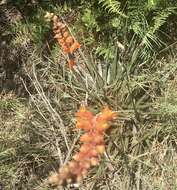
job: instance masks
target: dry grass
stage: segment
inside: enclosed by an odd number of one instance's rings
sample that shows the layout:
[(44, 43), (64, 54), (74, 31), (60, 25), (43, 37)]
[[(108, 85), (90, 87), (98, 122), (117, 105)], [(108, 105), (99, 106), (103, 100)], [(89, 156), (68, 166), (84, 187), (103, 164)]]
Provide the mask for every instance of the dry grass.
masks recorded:
[(176, 142), (176, 91), (174, 87), (176, 83), (176, 56), (169, 56), (169, 60), (154, 60), (150, 61), (152, 70), (143, 68), (139, 74), (123, 72), (126, 70), (119, 70), (119, 77), (110, 79), (111, 69), (106, 76), (105, 73), (106, 67), (100, 63), (95, 65), (80, 52), (79, 61), (79, 66), (75, 70), (70, 72), (58, 55), (55, 60), (49, 59), (45, 61), (34, 52), (28, 57), (27, 63), (30, 63), (31, 67), (25, 67), (24, 70), (31, 82), (31, 92), (22, 77), (21, 80), (29, 96), (28, 100), (22, 100), (12, 94), (2, 94), (0, 102), (1, 113), (2, 123), (1, 121), (0, 144), (0, 179), (5, 189), (30, 189), (43, 190), (52, 189), (47, 185), (46, 180), (50, 173), (71, 159), (72, 154), (78, 150), (78, 140), (80, 133), (74, 129), (75, 121), (75, 114), (81, 102), (85, 101), (96, 114), (104, 104), (108, 104), (114, 110), (118, 112), (118, 118), (107, 135), (107, 150), (100, 165), (92, 170), (89, 175), (80, 186), (79, 189), (121, 189), (177, 189), (176, 172), (177, 165)]

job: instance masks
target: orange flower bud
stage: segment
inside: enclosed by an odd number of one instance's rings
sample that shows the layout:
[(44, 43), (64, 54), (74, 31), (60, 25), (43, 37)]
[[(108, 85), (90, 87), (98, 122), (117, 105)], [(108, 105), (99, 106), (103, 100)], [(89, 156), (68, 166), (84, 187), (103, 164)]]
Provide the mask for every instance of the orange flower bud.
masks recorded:
[(78, 166), (77, 162), (73, 161), (71, 161), (68, 163), (70, 170), (71, 170), (75, 169), (77, 166), (78, 168)]
[(65, 43), (64, 39), (60, 39), (57, 41), (61, 44), (64, 44)]
[(100, 145), (96, 146), (96, 149), (99, 154), (103, 154), (105, 151), (105, 146), (103, 145)]
[(80, 183), (81, 182), (83, 178), (82, 175), (77, 176), (77, 180), (76, 178), (77, 183)]
[(76, 41), (75, 41), (70, 48), (70, 53), (72, 53), (79, 48), (80, 48), (80, 44)]
[[(104, 136), (103, 135), (105, 134), (95, 134), (94, 138), (92, 140), (94, 143), (99, 144), (103, 142), (104, 142)], [(97, 129), (97, 128), (96, 127), (96, 129)]]
[(98, 155), (98, 153), (96, 149), (91, 149), (88, 154), (89, 157), (94, 157)]
[(61, 37), (61, 35), (59, 34), (57, 34), (53, 37), (56, 39), (60, 39)]
[(113, 120), (117, 114), (113, 111), (108, 108), (108, 106), (106, 106), (103, 110), (98, 116), (97, 118), (98, 122), (100, 120), (107, 120), (105, 121)]
[(58, 173), (54, 173), (56, 174), (51, 175), (48, 180), (49, 185), (50, 184), (57, 185), (59, 181), (59, 177)]
[(63, 37), (60, 29), (58, 28), (54, 30), (55, 35), (56, 34), (59, 34), (61, 39)]
[(53, 25), (53, 27), (54, 33), (57, 28), (58, 28), (57, 25)]
[[(82, 176), (85, 177), (86, 177), (88, 172), (87, 169), (89, 169), (88, 167), (86, 170), (85, 168), (82, 172)], [(90, 164), (89, 163), (89, 165), (90, 165)]]
[(85, 155), (80, 152), (76, 154), (73, 156), (73, 159), (76, 161), (81, 161), (83, 158), (84, 156)]
[(68, 62), (69, 68), (72, 69), (73, 69), (73, 66), (77, 64), (76, 63), (74, 59), (70, 59)]
[(67, 184), (71, 184), (73, 180), (71, 179), (73, 178), (69, 178), (66, 180)]
[(62, 50), (63, 48), (64, 53), (68, 53), (69, 52), (69, 48), (64, 44), (61, 44)]
[(90, 144), (83, 144), (80, 148), (80, 152), (85, 153), (87, 153), (90, 149), (90, 147), (91, 149)]
[(89, 133), (87, 133), (85, 134), (80, 137), (80, 141), (83, 142), (89, 142), (93, 140), (93, 136)]
[(96, 125), (96, 129), (99, 131), (104, 131), (110, 127), (108, 123), (104, 122), (105, 123), (101, 122), (103, 123), (99, 123)]
[(56, 23), (59, 21), (58, 16), (54, 15), (53, 18), (53, 22)]
[(59, 169), (60, 176), (62, 176), (62, 178), (66, 178), (70, 172), (69, 173), (69, 169), (68, 166), (65, 166)]
[(58, 28), (62, 28), (60, 27), (64, 24), (61, 22), (57, 22), (56, 25)]
[(60, 25), (60, 29), (62, 30), (63, 34), (64, 32), (67, 28), (65, 24), (62, 23), (61, 27)]
[(76, 128), (78, 128), (83, 129), (87, 131), (91, 129), (93, 127), (91, 122), (90, 122), (86, 120), (79, 120), (78, 122), (77, 120)]
[(73, 156), (73, 158), (75, 161), (79, 161), (80, 159), (80, 158), (79, 154), (77, 154)]
[(82, 124), (83, 123), (78, 121), (76, 125), (76, 128), (80, 128), (80, 129), (84, 128), (84, 125)]
[(66, 38), (70, 35), (69, 34), (68, 32), (64, 32), (63, 35), (64, 38)]
[(92, 121), (92, 120), (94, 117), (92, 113), (93, 112), (88, 111), (85, 106), (82, 105), (79, 109), (79, 110), (76, 114), (77, 119), (82, 118), (82, 120), (85, 119), (91, 121)]
[(67, 40), (65, 40), (68, 45), (71, 45), (74, 41), (74, 39), (70, 36), (65, 39)]
[(68, 31), (66, 26), (65, 25), (60, 28), (62, 34), (63, 34)]
[(89, 169), (91, 166), (89, 161), (84, 161), (80, 163), (80, 166), (86, 169)]
[(92, 157), (94, 158), (91, 158), (90, 162), (92, 166), (94, 166), (98, 165), (99, 161), (98, 158)]

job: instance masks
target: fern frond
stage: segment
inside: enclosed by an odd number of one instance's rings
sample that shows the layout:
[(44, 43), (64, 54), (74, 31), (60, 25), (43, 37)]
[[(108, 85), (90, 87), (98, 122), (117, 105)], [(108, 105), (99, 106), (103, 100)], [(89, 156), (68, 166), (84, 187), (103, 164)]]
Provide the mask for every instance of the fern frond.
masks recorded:
[(125, 17), (127, 16), (120, 10), (120, 5), (121, 3), (115, 0), (99, 0), (99, 4), (101, 4), (104, 9), (105, 7), (105, 11), (106, 10), (110, 13), (112, 13)]
[(154, 25), (151, 29), (152, 33), (156, 32), (166, 21), (168, 17), (172, 14), (174, 14), (176, 9), (177, 9), (177, 7), (171, 7), (167, 8), (157, 13), (158, 14), (154, 17), (153, 21), (154, 19)]
[(151, 27), (150, 26), (144, 37), (143, 38), (142, 44), (143, 43), (148, 47), (151, 49), (152, 49), (152, 42), (156, 44), (156, 45), (160, 47), (163, 43), (155, 34), (160, 28), (162, 25), (166, 23), (167, 19), (170, 15), (175, 13), (175, 10), (177, 7), (171, 7), (167, 8), (158, 12), (156, 16), (154, 18), (153, 17), (154, 23)]

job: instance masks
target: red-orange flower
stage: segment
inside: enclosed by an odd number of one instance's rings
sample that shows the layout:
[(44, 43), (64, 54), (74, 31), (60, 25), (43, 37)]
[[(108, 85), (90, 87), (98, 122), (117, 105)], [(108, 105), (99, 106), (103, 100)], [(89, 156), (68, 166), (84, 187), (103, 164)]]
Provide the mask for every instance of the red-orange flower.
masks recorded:
[(107, 107), (104, 108), (103, 111), (95, 116), (86, 107), (82, 105), (76, 115), (77, 122), (76, 123), (76, 127), (85, 130), (83, 131), (87, 132), (80, 137), (80, 141), (83, 143), (80, 148), (79, 152), (74, 155), (72, 160), (66, 165), (59, 169), (59, 173), (54, 175), (49, 178), (49, 183), (56, 185), (63, 185), (68, 183), (77, 182), (81, 182), (84, 177), (86, 177), (89, 170), (92, 166), (95, 166), (99, 164), (100, 156), (100, 155), (104, 153), (105, 149), (104, 137), (104, 133), (109, 126), (108, 121), (114, 120), (116, 113), (111, 110)]

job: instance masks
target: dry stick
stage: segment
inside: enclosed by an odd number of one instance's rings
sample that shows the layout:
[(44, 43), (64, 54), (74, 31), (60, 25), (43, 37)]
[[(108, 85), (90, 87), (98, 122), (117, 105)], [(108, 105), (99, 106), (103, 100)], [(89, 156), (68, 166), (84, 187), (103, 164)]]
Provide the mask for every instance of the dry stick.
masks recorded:
[(81, 133), (80, 131), (77, 136), (74, 140), (74, 142), (72, 142), (72, 145), (68, 152), (68, 153), (65, 159), (64, 164), (66, 164), (68, 162), (72, 152), (76, 144), (80, 137)]
[[(32, 94), (30, 93), (26, 85), (23, 80), (22, 78), (21, 80), (24, 86), (26, 91), (27, 91), (31, 98), (34, 104), (37, 108), (39, 113), (44, 119), (48, 124), (49, 122), (48, 121), (42, 113), (38, 105), (36, 104)], [(55, 130), (52, 125), (52, 131), (54, 132), (53, 134), (55, 138), (55, 142), (56, 140), (55, 144), (57, 148), (60, 161), (60, 165), (61, 164), (63, 163), (61, 150), (58, 146), (59, 142), (56, 137), (55, 133)], [(30, 79), (31, 80), (32, 80), (30, 76), (28, 74), (28, 76)], [(51, 128), (51, 125), (49, 125), (50, 126)]]
[(136, 186), (137, 190), (141, 190), (142, 188), (142, 184), (141, 173), (142, 167), (142, 163), (139, 163), (138, 165), (138, 169), (136, 179), (137, 177), (136, 184), (137, 188)]
[[(45, 120), (49, 127), (50, 127), (50, 124), (46, 117), (44, 116), (41, 110), (37, 104), (35, 100), (35, 97), (31, 94), (27, 88), (27, 87), (23, 79), (21, 77), (20, 79), (22, 82), (24, 86), (26, 91), (29, 93), (30, 97), (31, 98), (33, 103), (36, 107), (38, 111), (38, 112), (44, 120)], [(49, 142), (46, 144), (49, 144), (50, 139), (45, 136), (46, 135), (41, 134), (39, 134), (43, 136), (43, 138), (44, 138)], [(35, 125), (33, 121), (32, 124), (34, 124)]]
[[(35, 82), (37, 82), (38, 86), (36, 85), (33, 80), (30, 76), (29, 74), (28, 76), (33, 83), (36, 90), (37, 91), (44, 102), (48, 111), (51, 112), (53, 112), (55, 113), (50, 115), (52, 115), (52, 117), (58, 126), (59, 126), (63, 123), (61, 122), (60, 124), (57, 120), (56, 115), (53, 114), (56, 114), (55, 110), (53, 111), (53, 109), (50, 103), (47, 99), (43, 91), (41, 86), (39, 86), (40, 85), (38, 81)], [(59, 154), (60, 162), (62, 165), (63, 163), (61, 151), (58, 147), (59, 141), (58, 142), (57, 138), (55, 134), (53, 134), (55, 137), (57, 143), (56, 144), (57, 149)], [(68, 146), (67, 140), (66, 142), (66, 137), (67, 136), (63, 135), (62, 131), (63, 132), (63, 130), (61, 130), (61, 127), (60, 130), (63, 136), (65, 140), (66, 146), (67, 144)], [(33, 69), (33, 73), (35, 77), (36, 80), (37, 78), (35, 74), (34, 70)], [(55, 130), (52, 125), (52, 130), (55, 131)], [(40, 91), (41, 88), (42, 92), (42, 94)], [(69, 151), (69, 147), (67, 146), (67, 147)], [(38, 88), (40, 87), (40, 89)], [(62, 121), (61, 119), (60, 121)]]
[(34, 99), (34, 97), (30, 92), (27, 87), (23, 79), (21, 78), (19, 79), (22, 81), (23, 85), (24, 86), (26, 91), (27, 91), (30, 96), (30, 98), (31, 98), (39, 113), (45, 121), (49, 124), (49, 123), (46, 117), (44, 116), (39, 107), (36, 103)]
[[(69, 152), (70, 147), (69, 149), (68, 140), (67, 142), (65, 127), (62, 120), (60, 116), (53, 108), (46, 96), (41, 85), (40, 84), (37, 78), (35, 71), (34, 64), (33, 65), (33, 74), (35, 78), (36, 82), (38, 86), (38, 88), (36, 88), (36, 89), (41, 96), (41, 97), (45, 103), (47, 107), (47, 109), (52, 111), (53, 112), (52, 116), (55, 121), (60, 128), (61, 134), (62, 134), (65, 141), (65, 143), (67, 147), (67, 148)], [(37, 87), (34, 82), (33, 81), (34, 86), (36, 86)], [(57, 118), (59, 119), (60, 123), (58, 122)], [(40, 91), (41, 89), (41, 93)]]

